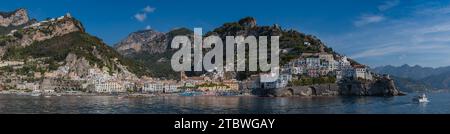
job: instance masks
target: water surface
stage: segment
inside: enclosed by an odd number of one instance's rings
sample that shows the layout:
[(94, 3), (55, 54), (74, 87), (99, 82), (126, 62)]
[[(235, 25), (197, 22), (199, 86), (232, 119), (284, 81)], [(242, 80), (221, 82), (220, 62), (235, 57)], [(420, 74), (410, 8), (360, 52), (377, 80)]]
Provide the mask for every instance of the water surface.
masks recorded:
[(278, 98), (250, 97), (225, 97), (209, 96), (187, 97), (168, 96), (141, 98), (120, 98), (112, 96), (53, 96), (49, 98), (43, 97), (20, 96), (14, 95), (0, 95), (0, 113), (65, 113), (74, 114), (78, 113), (125, 114), (143, 114), (147, 113), (152, 114), (182, 113), (187, 114), (215, 114), (219, 113), (230, 114), (264, 114), (268, 113), (273, 114), (369, 114), (373, 113), (378, 114), (439, 114), (450, 113), (450, 93), (433, 93), (428, 95), (431, 102), (427, 103), (417, 103), (412, 101), (414, 94), (410, 94), (405, 96), (391, 97), (300, 97)]

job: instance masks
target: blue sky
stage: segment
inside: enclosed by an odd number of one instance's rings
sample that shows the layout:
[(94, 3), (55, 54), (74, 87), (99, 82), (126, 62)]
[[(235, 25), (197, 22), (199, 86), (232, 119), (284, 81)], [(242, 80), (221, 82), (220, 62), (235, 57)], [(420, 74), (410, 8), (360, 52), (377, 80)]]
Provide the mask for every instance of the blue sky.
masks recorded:
[(51, 17), (57, 17), (69, 12), (75, 17), (82, 21), (87, 31), (92, 34), (101, 38), (107, 43), (111, 45), (126, 37), (129, 33), (139, 30), (150, 28), (160, 31), (165, 32), (175, 28), (184, 27), (191, 28), (202, 27), (205, 32), (226, 22), (236, 21), (247, 16), (256, 17), (258, 25), (266, 25), (279, 24), (284, 28), (293, 28), (305, 33), (315, 35), (338, 52), (354, 58), (361, 62), (372, 66), (409, 64), (436, 67), (450, 65), (450, 1), (444, 0), (318, 0), (278, 0), (274, 1), (242, 0), (210, 1), (201, 0), (88, 0), (0, 0), (0, 11), (10, 11), (20, 7), (28, 9), (30, 16), (39, 20)]

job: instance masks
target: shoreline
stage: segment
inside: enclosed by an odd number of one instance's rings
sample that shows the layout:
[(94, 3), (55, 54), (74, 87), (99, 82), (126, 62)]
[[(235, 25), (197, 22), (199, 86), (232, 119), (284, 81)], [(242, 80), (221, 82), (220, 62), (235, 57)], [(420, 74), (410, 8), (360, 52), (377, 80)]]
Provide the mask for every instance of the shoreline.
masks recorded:
[(7, 95), (28, 96), (33, 97), (46, 96), (44, 97), (51, 96), (102, 96), (123, 97), (148, 97), (169, 96), (178, 96), (182, 97), (199, 96), (257, 96), (255, 95), (247, 94), (243, 94), (223, 95), (213, 95), (202, 92), (196, 92), (196, 94), (190, 95), (181, 95), (187, 92), (167, 93), (97, 93), (77, 92), (69, 93), (65, 92), (61, 93), (38, 93), (28, 92), (17, 90), (9, 91), (11, 90), (7, 90), (5, 91), (0, 91), (0, 95)]

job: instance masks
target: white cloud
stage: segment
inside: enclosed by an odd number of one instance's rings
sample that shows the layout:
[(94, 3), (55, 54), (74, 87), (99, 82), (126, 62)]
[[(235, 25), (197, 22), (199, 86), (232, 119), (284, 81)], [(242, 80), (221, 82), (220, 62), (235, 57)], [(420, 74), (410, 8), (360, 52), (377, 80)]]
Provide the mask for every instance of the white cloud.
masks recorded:
[(398, 0), (388, 0), (390, 1), (386, 1), (382, 4), (378, 6), (378, 10), (381, 11), (385, 11), (390, 9), (398, 5), (399, 5), (400, 1)]
[(146, 7), (142, 9), (143, 10), (139, 12), (134, 15), (134, 19), (135, 17), (138, 21), (142, 22), (146, 20), (147, 19), (147, 15), (150, 13), (152, 13), (157, 9), (155, 8), (150, 6), (146, 6)]
[(359, 20), (354, 21), (354, 25), (358, 27), (363, 26), (368, 24), (377, 23), (385, 20), (386, 18), (384, 16), (380, 15), (364, 15), (362, 16), (358, 19)]
[(137, 20), (141, 22), (145, 21), (146, 17), (147, 19), (147, 14), (145, 13), (138, 13), (134, 15), (134, 16)]
[(450, 49), (448, 46), (442, 45), (431, 45), (422, 44), (418, 45), (399, 45), (384, 47), (377, 48), (375, 49), (371, 49), (364, 51), (360, 52), (350, 56), (351, 57), (356, 59), (359, 58), (364, 58), (380, 56), (399, 55), (401, 56), (406, 54), (405, 53), (421, 54), (428, 53), (426, 54), (435, 53), (446, 53), (443, 51), (436, 51), (439, 50), (448, 50)]
[[(365, 24), (376, 23), (382, 21), (382, 23), (369, 27), (364, 27), (352, 30), (345, 33), (333, 34), (323, 40), (328, 43), (338, 52), (347, 55), (355, 59), (364, 64), (368, 64), (373, 66), (388, 65), (416, 64), (424, 66), (438, 67), (450, 65), (450, 44), (450, 19), (446, 10), (449, 10), (450, 5), (442, 5), (441, 3), (440, 7), (424, 6), (417, 8), (406, 7), (401, 9), (402, 17), (393, 17), (389, 19), (376, 19), (367, 15), (364, 17), (359, 18), (359, 22), (355, 21), (355, 25), (361, 26)], [(423, 13), (428, 12), (427, 15)]]
[(155, 11), (156, 9), (156, 8), (149, 6), (147, 6), (142, 10), (147, 13), (151, 13)]
[[(419, 15), (445, 15), (450, 14), (450, 6), (444, 6), (438, 5), (440, 6), (436, 6), (432, 5), (434, 6), (427, 7), (424, 9), (420, 9), (416, 10), (416, 14)], [(422, 8), (424, 7), (420, 7), (418, 8)]]
[(150, 30), (151, 28), (150, 24), (149, 26), (148, 24), (145, 28), (146, 30)]
[(383, 3), (377, 6), (378, 11), (376, 14), (378, 15), (373, 15), (376, 13), (369, 14), (365, 14), (361, 15), (358, 19), (353, 22), (354, 26), (359, 27), (374, 23), (382, 22), (382, 21), (386, 20), (386, 17), (383, 15), (385, 14), (384, 12), (397, 6), (401, 3), (400, 2), (399, 0), (388, 0)]

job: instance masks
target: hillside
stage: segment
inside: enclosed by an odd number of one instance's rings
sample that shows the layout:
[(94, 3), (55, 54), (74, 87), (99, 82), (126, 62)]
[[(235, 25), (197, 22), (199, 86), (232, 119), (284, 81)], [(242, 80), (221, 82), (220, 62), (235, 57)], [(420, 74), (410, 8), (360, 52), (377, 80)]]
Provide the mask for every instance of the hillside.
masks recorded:
[(450, 70), (449, 72), (445, 72), (440, 74), (433, 75), (422, 79), (420, 80), (430, 85), (434, 88), (439, 89), (450, 89)]
[(425, 82), (422, 81), (405, 78), (395, 76), (391, 76), (395, 82), (397, 87), (398, 87), (400, 91), (409, 92), (421, 92), (425, 91), (429, 89), (433, 89), (433, 87)]
[(191, 30), (184, 28), (180, 28), (171, 31), (167, 33), (158, 32), (153, 30), (145, 30), (132, 33), (125, 39), (119, 43), (113, 46), (118, 52), (124, 56), (135, 60), (144, 65), (149, 70), (149, 74), (154, 77), (169, 79), (176, 79), (179, 77), (179, 73), (173, 71), (170, 64), (170, 60), (173, 54), (177, 50), (169, 48), (172, 38), (178, 35), (187, 35), (191, 36), (194, 34)]
[(26, 26), (36, 22), (36, 20), (35, 19), (31, 19), (29, 18), (26, 10), (24, 9), (17, 9), (17, 10), (10, 12), (0, 12), (0, 36), (5, 35), (11, 32), (12, 30), (22, 28)]
[(60, 62), (64, 62), (66, 58), (69, 54), (74, 54), (87, 60), (91, 66), (97, 66), (98, 68), (102, 68), (106, 67), (110, 71), (117, 71), (119, 72), (124, 71), (118, 66), (122, 65), (127, 66), (130, 71), (140, 76), (144, 75), (145, 71), (140, 69), (142, 66), (133, 62), (133, 61), (123, 57), (112, 48), (103, 43), (101, 40), (86, 33), (80, 32), (74, 32), (62, 36), (58, 36), (47, 40), (35, 42), (27, 47), (13, 46), (8, 48), (2, 60), (6, 60), (21, 61), (27, 59), (33, 59), (46, 58), (43, 62), (44, 64), (48, 64), (48, 71), (53, 71), (62, 65)]
[[(255, 19), (251, 17), (247, 17), (235, 22), (226, 23), (212, 31), (206, 32), (205, 36), (214, 35), (219, 35), (224, 41), (226, 36), (236, 36), (240, 35), (244, 36), (248, 36), (252, 35), (257, 36), (273, 36), (280, 35), (280, 48), (287, 52), (280, 54), (280, 63), (285, 64), (291, 60), (298, 58), (304, 53), (329, 53), (335, 55), (336, 57), (340, 55), (332, 50), (333, 49), (328, 47), (319, 39), (312, 35), (307, 35), (291, 29), (282, 29), (279, 25), (267, 26), (258, 26)], [(151, 76), (175, 78), (180, 74), (171, 71), (170, 61), (171, 55), (175, 51), (169, 47), (170, 42), (175, 35), (187, 35), (192, 36), (192, 31), (185, 28), (181, 28), (165, 33), (157, 32), (153, 30), (140, 31), (132, 33), (122, 41), (115, 45), (116, 50), (123, 55), (127, 57), (131, 57), (140, 61), (148, 66), (153, 75)], [(250, 75), (256, 72), (239, 72), (237, 73), (226, 74), (239, 80), (245, 79)], [(187, 72), (188, 75), (194, 75), (205, 72)], [(353, 64), (360, 64), (358, 63), (350, 59)], [(208, 52), (204, 49), (204, 53)]]
[(103, 79), (107, 80), (136, 79), (141, 76), (146, 76), (149, 74), (142, 65), (135, 61), (124, 57), (111, 47), (107, 45), (100, 39), (86, 33), (82, 23), (69, 14), (56, 18), (52, 18), (30, 24), (11, 30), (7, 35), (1, 35), (0, 42), (0, 78), (1, 82), (13, 87), (23, 82), (18, 80), (27, 80), (24, 82), (37, 82), (45, 85), (45, 79), (74, 80), (82, 80), (82, 81)]

